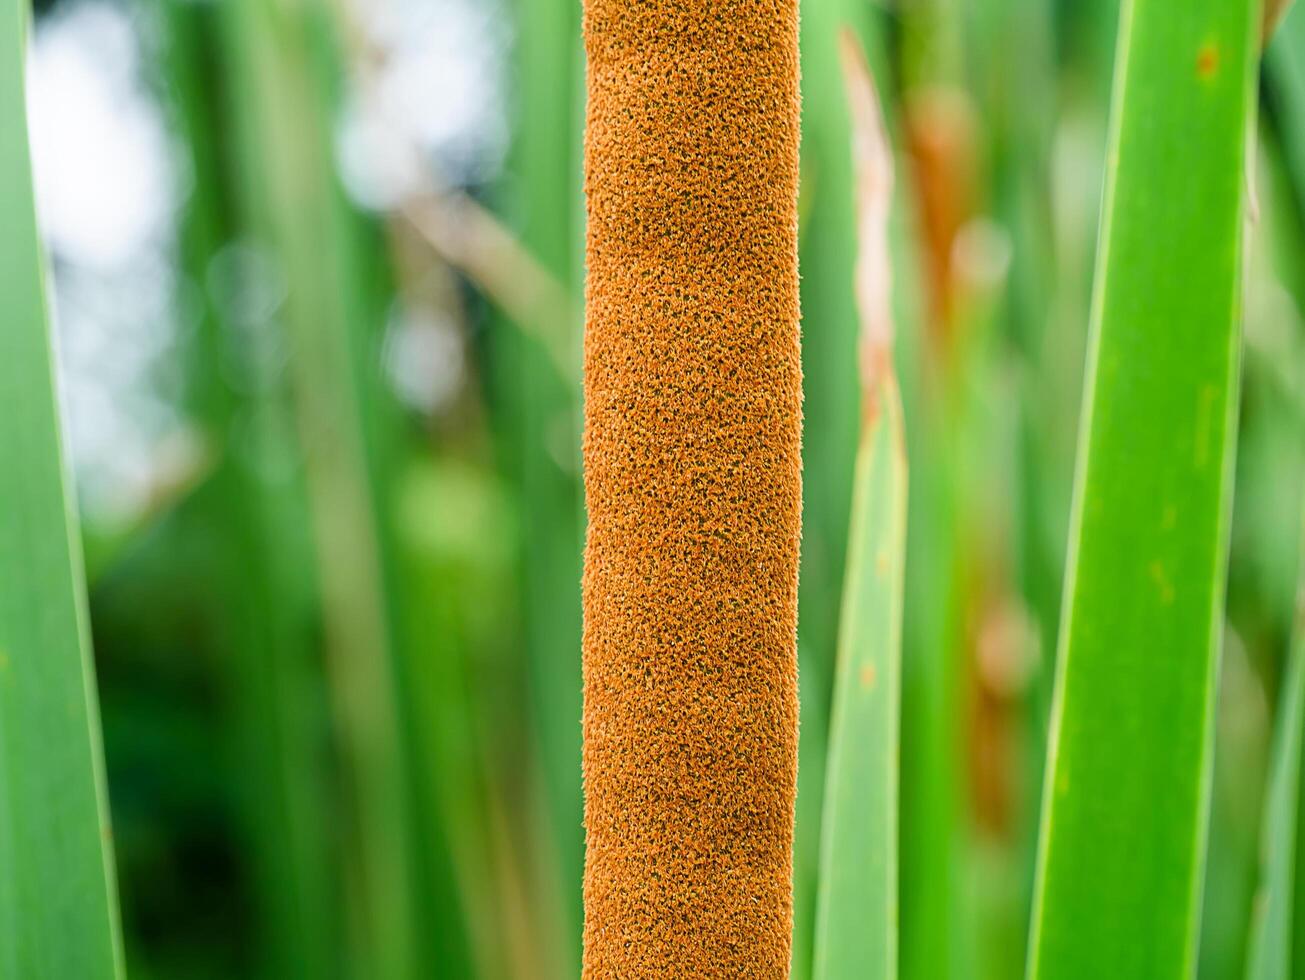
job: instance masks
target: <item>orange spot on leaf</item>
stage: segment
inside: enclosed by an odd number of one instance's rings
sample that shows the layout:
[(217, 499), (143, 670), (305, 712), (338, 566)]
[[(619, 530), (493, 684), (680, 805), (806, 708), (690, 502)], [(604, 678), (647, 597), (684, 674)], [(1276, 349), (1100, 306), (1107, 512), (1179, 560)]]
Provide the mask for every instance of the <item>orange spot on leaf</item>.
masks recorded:
[(877, 679), (877, 674), (873, 664), (865, 664), (860, 671), (860, 682), (862, 690), (867, 691), (873, 690)]
[(1218, 47), (1212, 41), (1202, 46), (1197, 56), (1196, 66), (1198, 78), (1209, 80), (1218, 72), (1220, 59)]

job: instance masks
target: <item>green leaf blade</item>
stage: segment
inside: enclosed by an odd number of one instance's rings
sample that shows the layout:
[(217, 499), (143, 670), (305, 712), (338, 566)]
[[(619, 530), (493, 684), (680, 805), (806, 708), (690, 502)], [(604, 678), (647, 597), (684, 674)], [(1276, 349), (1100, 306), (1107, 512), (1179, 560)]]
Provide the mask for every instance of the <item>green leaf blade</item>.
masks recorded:
[(80, 550), (64, 470), (44, 293), (43, 251), (36, 227), (27, 138), (23, 77), (27, 13), (26, 2), (10, 0), (0, 10), (0, 174), (0, 292), (6, 313), (0, 329), (0, 976), (39, 980), (109, 980), (121, 976), (122, 960), (96, 696), (87, 625)]
[(1253, 930), (1248, 976), (1253, 980), (1284, 980), (1305, 975), (1305, 950), (1295, 950), (1305, 939), (1293, 939), (1293, 931), (1299, 924), (1301, 908), (1300, 869), (1302, 861), (1300, 834), (1305, 815), (1300, 805), (1302, 782), (1302, 744), (1305, 739), (1305, 637), (1297, 636), (1286, 678), (1265, 813), (1260, 908)]
[(898, 778), (900, 707), (900, 662), (907, 484), (900, 401), (894, 384), (866, 396), (875, 399), (876, 416), (866, 425), (857, 461), (850, 547), (833, 707), (822, 836), (815, 947), (814, 980), (897, 977), (898, 882)]
[(1248, 980), (1299, 980), (1305, 976), (1305, 807), (1301, 806), (1305, 780), (1305, 580), (1301, 581), (1295, 629), (1280, 696), (1264, 814), (1258, 902), (1251, 926), (1247, 972)]
[(1206, 825), (1213, 693), (1222, 623), (1238, 365), (1245, 144), (1249, 123), (1259, 4), (1236, 0), (1198, 0), (1177, 6), (1134, 0), (1124, 10), (1083, 430), (1043, 823), (1030, 967), (1030, 977), (1182, 978), (1192, 975)]
[(894, 320), (890, 224), (895, 179), (892, 152), (872, 71), (857, 35), (844, 28), (839, 46), (849, 113), (856, 210), (857, 250), (853, 279), (859, 317), (863, 414), (856, 462), (835, 671), (821, 833), (813, 963), (814, 980), (891, 980), (898, 972), (898, 853), (902, 627), (906, 552), (908, 471), (902, 401), (893, 367)]

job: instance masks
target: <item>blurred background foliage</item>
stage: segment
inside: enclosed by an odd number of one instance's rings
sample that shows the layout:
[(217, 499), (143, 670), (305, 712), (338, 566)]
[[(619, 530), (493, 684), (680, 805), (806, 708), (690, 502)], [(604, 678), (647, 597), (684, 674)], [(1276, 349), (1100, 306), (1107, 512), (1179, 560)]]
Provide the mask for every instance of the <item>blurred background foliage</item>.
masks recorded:
[[(51, 253), (62, 388), (86, 536), (93, 624), (130, 972), (134, 978), (565, 977), (578, 975), (581, 868), (579, 578), (584, 522), (579, 452), (584, 79), (578, 0), (49, 0), (38, 5), (30, 62), (31, 123), (41, 217)], [(899, 161), (893, 252), (911, 477), (903, 687), (902, 974), (919, 980), (1021, 977), (1099, 206), (1117, 6), (1113, 0), (801, 0), (804, 98), (800, 225), (805, 383), (805, 496), (799, 639), (803, 696), (794, 977), (809, 974), (825, 742), (858, 424), (851, 162), (835, 39), (845, 23), (859, 32), (879, 81)], [(1305, 461), (1305, 10), (1290, 15), (1265, 64), (1247, 293), (1241, 429), (1200, 977), (1242, 976), (1254, 900), (1268, 750), (1295, 608)]]

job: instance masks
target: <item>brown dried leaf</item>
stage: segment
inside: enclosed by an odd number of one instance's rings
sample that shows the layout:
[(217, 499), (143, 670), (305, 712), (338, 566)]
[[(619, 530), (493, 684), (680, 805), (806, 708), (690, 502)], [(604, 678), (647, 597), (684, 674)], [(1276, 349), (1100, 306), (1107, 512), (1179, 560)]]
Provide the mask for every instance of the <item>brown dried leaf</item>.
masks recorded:
[(1273, 34), (1286, 12), (1290, 7), (1293, 0), (1265, 0), (1262, 24), (1262, 44), (1267, 46)]
[(855, 287), (862, 334), (862, 377), (868, 404), (874, 400), (868, 397), (892, 370), (893, 325), (889, 228), (894, 182), (893, 157), (875, 83), (861, 45), (852, 30), (844, 28), (840, 36), (840, 51), (850, 119), (858, 229), (858, 251), (855, 270)]

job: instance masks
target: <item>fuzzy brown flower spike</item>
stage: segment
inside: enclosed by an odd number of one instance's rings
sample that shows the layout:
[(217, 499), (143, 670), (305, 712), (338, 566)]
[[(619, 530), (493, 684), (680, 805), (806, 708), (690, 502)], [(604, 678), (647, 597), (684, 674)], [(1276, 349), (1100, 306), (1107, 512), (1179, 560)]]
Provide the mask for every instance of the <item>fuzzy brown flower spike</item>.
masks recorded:
[(589, 99), (585, 151), (588, 212), (584, 462), (589, 524), (584, 576), (584, 762), (586, 786), (585, 978), (787, 977), (791, 926), (791, 852), (797, 757), (796, 610), (800, 512), (801, 393), (796, 218), (799, 126), (797, 0), (584, 0)]

